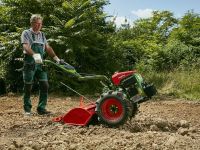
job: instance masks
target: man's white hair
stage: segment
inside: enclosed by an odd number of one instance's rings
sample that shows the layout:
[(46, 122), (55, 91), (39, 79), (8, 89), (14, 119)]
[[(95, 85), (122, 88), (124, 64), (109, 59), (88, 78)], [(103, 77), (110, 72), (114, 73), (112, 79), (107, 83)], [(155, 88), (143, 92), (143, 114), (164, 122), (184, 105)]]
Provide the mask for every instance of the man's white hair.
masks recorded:
[(33, 14), (30, 19), (30, 23), (33, 23), (37, 21), (38, 20), (43, 20), (42, 16), (39, 14)]

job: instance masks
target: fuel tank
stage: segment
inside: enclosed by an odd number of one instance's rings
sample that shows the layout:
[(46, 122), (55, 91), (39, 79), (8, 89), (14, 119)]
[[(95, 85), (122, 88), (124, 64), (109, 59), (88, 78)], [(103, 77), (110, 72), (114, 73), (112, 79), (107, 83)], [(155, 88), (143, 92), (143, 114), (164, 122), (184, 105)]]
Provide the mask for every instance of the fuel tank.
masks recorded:
[(112, 76), (112, 80), (113, 84), (117, 86), (120, 85), (121, 81), (126, 78), (132, 75), (138, 71), (134, 70), (131, 70), (133, 71), (118, 72), (114, 73)]

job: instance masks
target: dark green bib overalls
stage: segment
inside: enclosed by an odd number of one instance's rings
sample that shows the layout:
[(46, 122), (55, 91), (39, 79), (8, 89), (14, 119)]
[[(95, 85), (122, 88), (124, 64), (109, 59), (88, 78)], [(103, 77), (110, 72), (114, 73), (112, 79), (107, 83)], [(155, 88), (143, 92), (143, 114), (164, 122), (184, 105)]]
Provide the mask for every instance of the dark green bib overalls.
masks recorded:
[[(32, 56), (25, 54), (24, 61), (24, 69), (23, 73), (24, 87), (24, 98), (23, 96), (24, 102), (24, 108), (25, 112), (30, 112), (32, 107), (30, 98), (32, 85), (33, 82), (35, 77), (40, 81), (40, 88), (39, 97), (39, 101), (37, 109), (39, 111), (45, 110), (46, 104), (47, 104), (48, 90), (48, 81), (47, 74), (43, 69), (41, 64), (35, 64), (35, 62)], [(35, 42), (35, 38), (33, 33), (32, 32), (33, 45), (32, 43), (31, 48), (35, 53), (39, 53), (43, 60), (44, 54), (44, 47), (43, 49), (44, 43), (39, 43)]]

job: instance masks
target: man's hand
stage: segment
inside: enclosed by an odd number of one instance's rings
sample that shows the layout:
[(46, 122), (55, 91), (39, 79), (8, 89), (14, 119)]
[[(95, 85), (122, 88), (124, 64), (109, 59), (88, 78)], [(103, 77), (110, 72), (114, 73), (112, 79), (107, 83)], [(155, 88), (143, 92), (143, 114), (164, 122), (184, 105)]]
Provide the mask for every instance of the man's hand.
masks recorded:
[(60, 59), (59, 64), (62, 65), (66, 64), (66, 62), (62, 59)]
[(55, 63), (60, 64), (60, 59), (56, 56), (53, 57), (53, 59), (57, 62)]
[(42, 64), (43, 62), (40, 54), (38, 53), (33, 54), (32, 56), (34, 59), (36, 64)]

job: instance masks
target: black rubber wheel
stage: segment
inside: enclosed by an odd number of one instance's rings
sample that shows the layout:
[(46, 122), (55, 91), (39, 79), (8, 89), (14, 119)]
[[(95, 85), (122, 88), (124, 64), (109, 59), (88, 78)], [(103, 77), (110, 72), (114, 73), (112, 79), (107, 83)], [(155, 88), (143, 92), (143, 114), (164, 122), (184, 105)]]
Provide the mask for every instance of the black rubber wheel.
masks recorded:
[(111, 127), (116, 127), (123, 124), (127, 121), (129, 115), (128, 114), (128, 110), (126, 101), (122, 99), (122, 97), (115, 94), (109, 93), (111, 94), (105, 94), (95, 103), (97, 103), (97, 107), (96, 111), (99, 118), (102, 123)]

